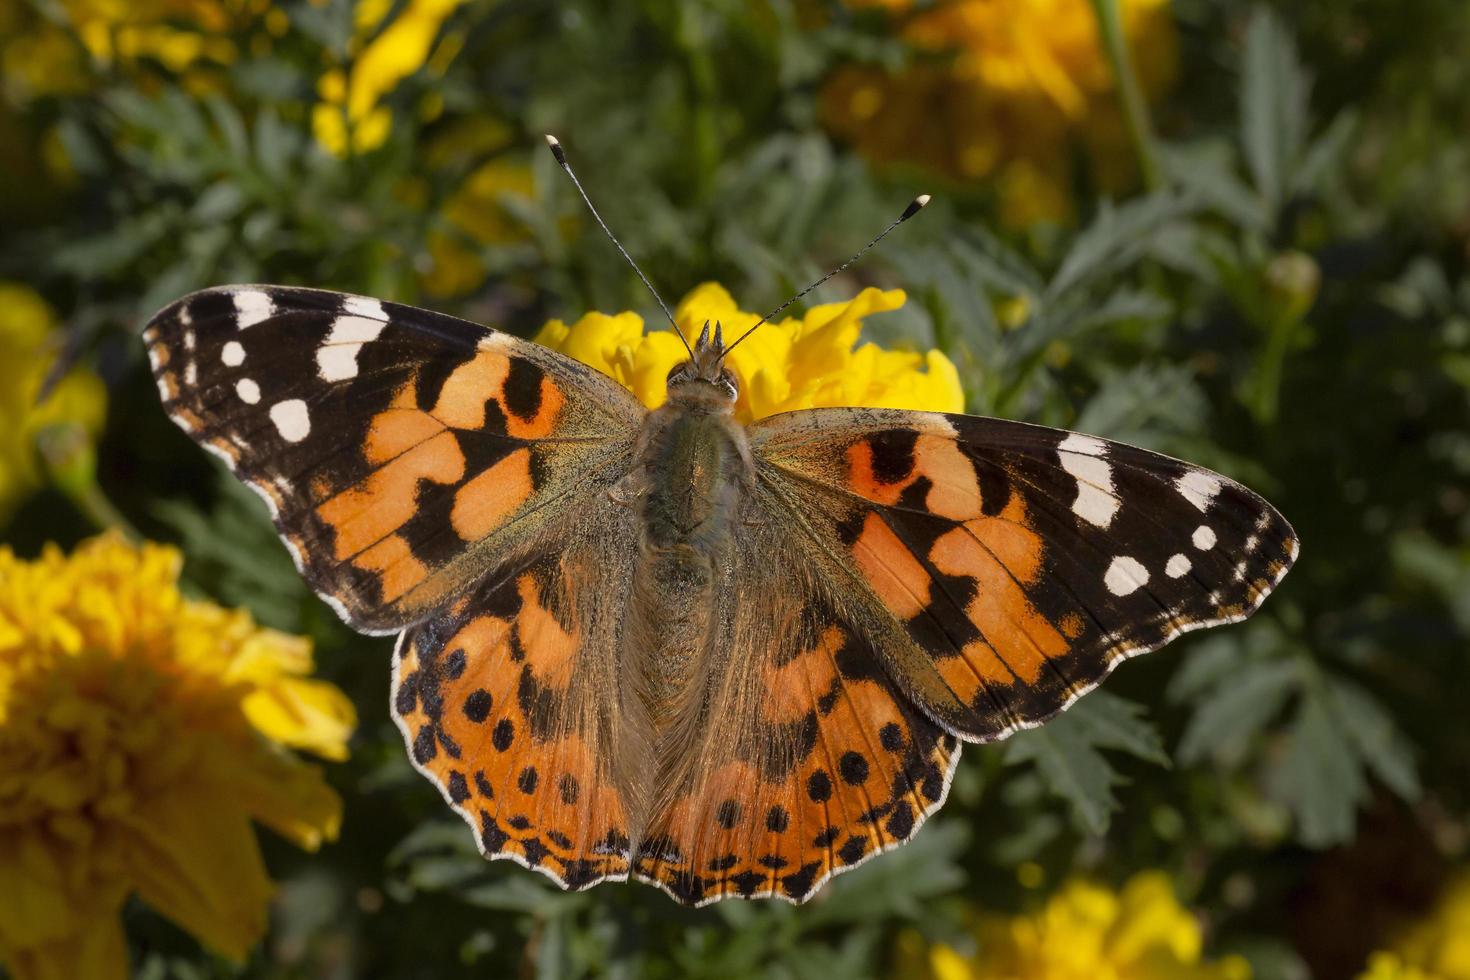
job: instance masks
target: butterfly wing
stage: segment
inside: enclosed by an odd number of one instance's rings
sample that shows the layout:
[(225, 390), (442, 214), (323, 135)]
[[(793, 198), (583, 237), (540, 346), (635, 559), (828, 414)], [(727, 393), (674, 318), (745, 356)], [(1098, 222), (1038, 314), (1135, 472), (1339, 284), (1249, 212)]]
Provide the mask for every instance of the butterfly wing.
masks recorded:
[(160, 393), (175, 423), (216, 454), (267, 501), (278, 529), (309, 583), (353, 625), (367, 632), (393, 632), (424, 618), (501, 563), (542, 547), (561, 516), (627, 470), (644, 408), (614, 381), (573, 360), (526, 341), (454, 317), (358, 296), (295, 287), (235, 286), (197, 291), (156, 314), (143, 333)]
[(943, 801), (959, 754), (959, 742), (919, 709), (889, 677), (865, 630), (857, 627), (846, 588), (838, 588), (809, 557), (799, 531), (779, 512), (780, 501), (767, 486), (760, 486), (716, 589), (711, 621), (723, 624), (713, 636), (697, 691), (685, 703), (693, 725), (674, 720), (660, 752), (651, 818), (640, 840), (634, 874), (687, 904), (701, 905), (725, 897), (775, 896), (799, 903), (813, 894), (828, 878), (908, 839)]
[(750, 432), (762, 479), (783, 502), (779, 515), (802, 529), (810, 559), (862, 597), (854, 612), (890, 675), (927, 714), (962, 739), (988, 741), (1043, 722), (1099, 683), (1123, 659), (1154, 650), (1185, 631), (1240, 620), (1255, 610), (1288, 570), (1297, 553), (1297, 538), (1287, 521), (1260, 496), (1222, 475), (1155, 453), (1089, 436), (1004, 420), (890, 410), (818, 409), (762, 419)]
[(373, 633), (403, 629), (395, 656), (393, 711), (414, 763), (474, 827), (487, 857), (511, 857), (574, 888), (627, 874), (626, 808), (611, 769), (620, 732), (612, 651), (635, 548), (631, 511), (613, 504), (607, 490), (627, 471), (644, 408), (614, 381), (556, 353), (466, 321), (388, 302), (318, 290), (238, 285), (195, 293), (167, 307), (144, 333), (159, 390), (174, 420), (262, 495), (307, 581), (356, 627)]
[(488, 859), (507, 858), (552, 877), (562, 887), (582, 889), (603, 880), (625, 880), (629, 865), (628, 773), (618, 767), (645, 758), (619, 701), (623, 687), (615, 655), (637, 548), (632, 513), (602, 496), (587, 500), (552, 547), (498, 569), (467, 596), (402, 634), (395, 657), (393, 711), (415, 764), (474, 829), (479, 848)]

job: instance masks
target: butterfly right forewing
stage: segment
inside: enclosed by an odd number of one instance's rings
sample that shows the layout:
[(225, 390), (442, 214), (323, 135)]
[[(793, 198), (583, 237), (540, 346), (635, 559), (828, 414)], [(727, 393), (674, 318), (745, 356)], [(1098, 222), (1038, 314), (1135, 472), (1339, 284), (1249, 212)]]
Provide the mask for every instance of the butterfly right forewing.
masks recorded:
[(772, 417), (753, 426), (752, 443), (764, 479), (782, 498), (781, 518), (801, 527), (813, 561), (835, 562), (856, 596), (865, 627), (895, 680), (935, 719), (962, 738), (989, 741), (1047, 720), (1097, 684), (1122, 660), (1157, 648), (1185, 631), (1240, 620), (1254, 611), (1290, 568), (1298, 550), (1295, 534), (1282, 516), (1258, 495), (1224, 476), (1159, 454), (1085, 435), (1004, 420), (877, 409), (820, 409)]

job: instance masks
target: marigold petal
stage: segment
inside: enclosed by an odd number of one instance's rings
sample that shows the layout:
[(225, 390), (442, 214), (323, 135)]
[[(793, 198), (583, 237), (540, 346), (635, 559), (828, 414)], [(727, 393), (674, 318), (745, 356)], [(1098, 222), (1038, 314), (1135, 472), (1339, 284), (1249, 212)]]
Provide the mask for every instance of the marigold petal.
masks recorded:
[(246, 766), (240, 766), (231, 776), (231, 789), (239, 803), (256, 819), (303, 849), (316, 851), (323, 843), (337, 839), (342, 817), (342, 800), (326, 783), (319, 767), (297, 761), (288, 756), (259, 754)]
[(282, 680), (247, 695), (241, 705), (248, 721), (269, 739), (336, 761), (343, 761), (348, 757), (347, 742), (357, 724), (355, 707), (341, 690), (328, 682), (295, 678)]
[(687, 354), (681, 342), (670, 332), (658, 331), (647, 335), (639, 347), (631, 378), (631, 390), (646, 405), (651, 408), (661, 405), (667, 398), (667, 376), (674, 366), (687, 358)]
[(129, 970), (127, 943), (118, 916), (112, 913), (93, 918), (81, 930), (42, 944), (21, 947), (10, 950), (0, 947), (0, 955), (14, 980), (75, 980), (80, 977), (89, 980), (126, 980)]
[(0, 838), (0, 951), (43, 944), (74, 933), (83, 927), (83, 919), (75, 913), (64, 886), (61, 871), (45, 848), (38, 846), (31, 834)]
[(707, 319), (712, 325), (719, 321), (728, 330), (741, 329), (757, 320), (758, 316), (741, 311), (732, 296), (720, 283), (707, 281), (693, 288), (677, 305), (674, 311), (675, 320), (690, 337), (691, 343)]
[(214, 785), (202, 780), (189, 786), (171, 789), (146, 802), (131, 824), (132, 835), (126, 864), (143, 900), (193, 934), (210, 947), (232, 958), (242, 958), (264, 933), (273, 887), (267, 876), (249, 818), (229, 785)]

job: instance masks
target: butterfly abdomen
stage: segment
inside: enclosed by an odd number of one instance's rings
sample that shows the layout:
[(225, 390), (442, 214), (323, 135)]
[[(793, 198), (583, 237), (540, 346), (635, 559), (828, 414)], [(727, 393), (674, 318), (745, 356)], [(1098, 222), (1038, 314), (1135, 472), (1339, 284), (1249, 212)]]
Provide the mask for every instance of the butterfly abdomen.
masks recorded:
[(743, 429), (726, 414), (687, 411), (675, 404), (650, 415), (641, 461), (646, 489), (640, 498), (641, 549), (634, 580), (631, 664), (641, 673), (640, 682), (655, 731), (664, 731), (678, 717), (705, 648), (719, 564), (729, 551), (744, 488), (748, 453)]

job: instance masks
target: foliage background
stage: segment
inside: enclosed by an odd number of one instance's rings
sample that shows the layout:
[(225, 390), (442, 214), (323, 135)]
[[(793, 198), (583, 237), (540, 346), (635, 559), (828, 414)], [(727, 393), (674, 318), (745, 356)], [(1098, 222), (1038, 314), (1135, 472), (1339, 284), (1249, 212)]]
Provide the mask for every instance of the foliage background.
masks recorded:
[[(831, 80), (858, 65), (901, 73), (940, 56), (907, 44), (890, 11), (791, 0), (610, 3), (205, 0), (131, 5), (5, 0), (0, 3), (0, 277), (39, 292), (62, 320), (52, 347), (4, 356), (81, 367), (106, 384), (109, 411), (61, 449), (7, 418), (5, 543), (30, 556), (49, 540), (69, 547), (120, 515), (150, 538), (181, 543), (190, 588), (314, 640), (320, 673), (350, 693), (362, 721), (349, 761), (329, 769), (346, 807), (341, 841), (311, 856), (261, 835), (280, 891), (268, 937), (243, 965), (216, 956), (137, 902), (125, 913), (135, 966), (146, 977), (274, 976), (847, 976), (926, 971), (931, 943), (973, 949), (967, 924), (978, 911), (1026, 911), (1075, 873), (1116, 886), (1141, 869), (1162, 869), (1203, 924), (1210, 955), (1244, 954), (1259, 977), (1351, 977), (1407, 922), (1422, 918), (1467, 852), (1470, 781), (1470, 424), (1470, 8), (1458, 0), (1314, 0), (1259, 6), (1235, 0), (1175, 0), (1167, 39), (1134, 42), (1177, 45), (1172, 84), (1158, 86), (1142, 172), (1126, 138), (1110, 150), (1065, 138), (1042, 190), (911, 158), (913, 126), (944, 141), (965, 133), (929, 100), (900, 133), (844, 117)], [(517, 867), (481, 863), (464, 828), (409, 765), (386, 709), (390, 643), (354, 635), (303, 589), (259, 506), (162, 416), (135, 333), (156, 307), (195, 287), (241, 280), (303, 283), (416, 302), (528, 334), (549, 317), (653, 307), (584, 214), (540, 142), (557, 132), (609, 222), (671, 300), (703, 279), (720, 279), (746, 307), (772, 306), (860, 245), (919, 189), (936, 201), (862, 266), (812, 297), (831, 302), (870, 282), (908, 290), (908, 306), (867, 324), (884, 344), (942, 349), (959, 363), (971, 410), (1067, 426), (1148, 446), (1225, 470), (1266, 494), (1299, 529), (1301, 562), (1251, 623), (1188, 638), (1128, 667), (1051, 726), (966, 753), (949, 803), (912, 844), (833, 883), (807, 908), (733, 902), (689, 912), (649, 888), (611, 886), (565, 895)], [(388, 56), (364, 55), (391, 30)]]

